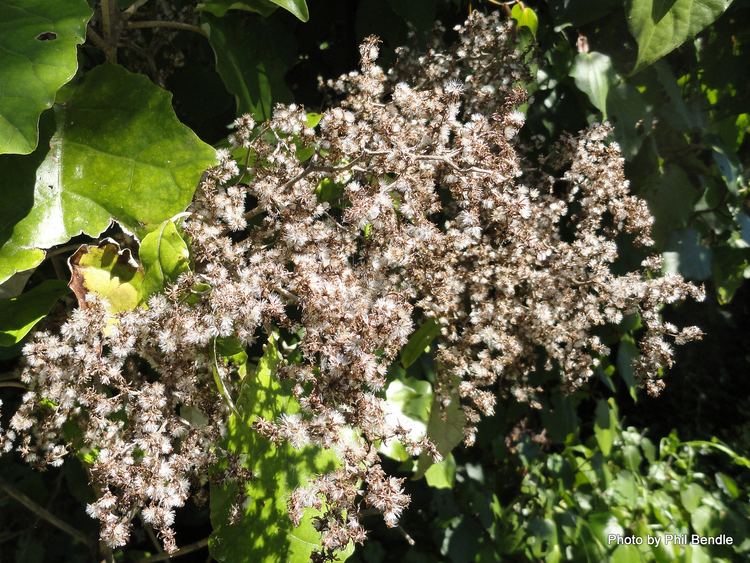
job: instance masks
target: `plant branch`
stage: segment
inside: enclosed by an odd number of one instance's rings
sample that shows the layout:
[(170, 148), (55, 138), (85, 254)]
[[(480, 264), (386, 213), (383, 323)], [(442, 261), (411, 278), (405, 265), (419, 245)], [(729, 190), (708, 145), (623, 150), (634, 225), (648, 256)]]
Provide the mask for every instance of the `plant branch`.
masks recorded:
[(93, 540), (78, 530), (56, 516), (24, 494), (13, 487), (0, 478), (0, 490), (4, 491), (6, 494), (46, 521), (92, 549), (95, 544)]
[(126, 24), (129, 29), (165, 28), (189, 31), (199, 34), (207, 38), (208, 34), (201, 28), (195, 25), (181, 22), (156, 20), (151, 20), (149, 21), (131, 21)]
[(108, 46), (104, 39), (89, 25), (87, 28), (87, 36), (90, 41), (99, 49), (106, 54), (108, 49)]
[(122, 17), (126, 20), (133, 16), (135, 12), (150, 0), (136, 0), (122, 12)]
[(21, 382), (19, 381), (0, 381), (0, 388), (17, 388), (27, 390), (27, 386)]
[(183, 547), (172, 553), (164, 553), (138, 560), (137, 563), (149, 563), (168, 560), (168, 559), (178, 557), (200, 550), (208, 545), (208, 537)]

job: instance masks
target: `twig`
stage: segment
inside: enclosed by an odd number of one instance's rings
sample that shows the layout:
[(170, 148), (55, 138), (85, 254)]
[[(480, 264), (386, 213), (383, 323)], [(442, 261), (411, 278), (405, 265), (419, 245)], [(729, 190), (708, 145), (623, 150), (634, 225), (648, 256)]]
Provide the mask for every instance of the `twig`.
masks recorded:
[(168, 559), (178, 557), (200, 550), (208, 545), (208, 537), (188, 545), (172, 553), (164, 553), (137, 560), (137, 563), (149, 563), (168, 560)]
[(87, 36), (90, 41), (99, 49), (106, 54), (108, 50), (108, 46), (104, 39), (91, 27), (89, 25), (87, 28)]
[(126, 20), (130, 18), (135, 12), (150, 0), (136, 0), (127, 8), (122, 12), (122, 17)]
[(28, 389), (26, 385), (19, 381), (0, 381), (0, 388), (17, 388), (26, 390)]
[(94, 547), (94, 541), (80, 531), (74, 528), (38, 504), (26, 495), (13, 487), (0, 478), (0, 487), (6, 494), (49, 523), (61, 530), (90, 548)]
[(180, 22), (170, 21), (153, 20), (149, 21), (131, 21), (127, 22), (127, 28), (132, 29), (161, 28), (168, 28), (189, 31), (199, 34), (207, 38), (208, 34), (203, 29), (198, 26), (191, 24)]

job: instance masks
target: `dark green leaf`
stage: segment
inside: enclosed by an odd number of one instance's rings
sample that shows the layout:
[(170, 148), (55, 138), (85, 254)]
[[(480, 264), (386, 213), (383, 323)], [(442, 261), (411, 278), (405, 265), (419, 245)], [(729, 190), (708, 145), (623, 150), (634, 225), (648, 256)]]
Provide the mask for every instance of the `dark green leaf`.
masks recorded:
[(433, 340), (440, 332), (440, 325), (433, 319), (427, 319), (410, 337), (407, 343), (401, 351), (401, 363), (404, 368), (411, 366), (421, 355)]
[(309, 11), (305, 0), (243, 0), (239, 1), (231, 0), (209, 0), (198, 4), (198, 9), (209, 13), (217, 17), (224, 17), (229, 10), (241, 10), (258, 13), (265, 17), (269, 16), (279, 7), (283, 8), (291, 13), (301, 21), (307, 22), (309, 18)]
[(664, 56), (709, 25), (726, 10), (733, 0), (630, 0), (627, 17), (630, 30), (638, 45), (638, 58), (633, 72), (640, 70)]
[(205, 19), (208, 25), (209, 40), (216, 56), (216, 67), (226, 87), (236, 97), (238, 114), (251, 113), (260, 121), (271, 117), (273, 103), (292, 101), (292, 97), (284, 77), (294, 58), (294, 38), (289, 29), (273, 21), (266, 21), (259, 18), (218, 18), (205, 14)]
[(17, 297), (0, 300), (0, 346), (5, 347), (12, 346), (21, 341), (38, 322), (47, 315), (56, 302), (68, 291), (67, 285), (64, 281), (48, 280)]

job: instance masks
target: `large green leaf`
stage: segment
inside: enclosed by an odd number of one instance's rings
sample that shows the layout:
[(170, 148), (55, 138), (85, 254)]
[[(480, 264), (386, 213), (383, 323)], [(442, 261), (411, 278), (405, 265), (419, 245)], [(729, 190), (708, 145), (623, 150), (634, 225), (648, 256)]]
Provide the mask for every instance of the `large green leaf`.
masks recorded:
[(190, 253), (187, 244), (178, 230), (174, 221), (170, 219), (165, 221), (155, 230), (146, 235), (142, 240), (139, 250), (139, 257), (145, 273), (144, 282), (144, 292), (146, 296), (159, 292), (164, 289), (167, 283), (174, 282), (181, 273), (189, 269)]
[(309, 18), (309, 11), (305, 0), (245, 0), (241, 1), (229, 0), (210, 0), (198, 4), (198, 9), (212, 14), (218, 17), (223, 17), (230, 10), (243, 10), (258, 13), (265, 17), (269, 16), (272, 13), (279, 7), (283, 8), (291, 13), (303, 22), (307, 22)]
[(40, 114), (53, 104), (57, 90), (73, 78), (78, 66), (77, 57), (77, 46), (84, 42), (86, 34), (86, 25), (93, 12), (85, 0), (0, 0), (0, 153), (29, 154), (36, 148), (38, 136), (37, 126)]
[(237, 114), (252, 113), (259, 121), (270, 118), (274, 103), (292, 101), (292, 96), (284, 78), (288, 69), (294, 61), (294, 38), (289, 29), (273, 21), (267, 21), (258, 17), (238, 18), (217, 18), (205, 14), (210, 43), (216, 55), (216, 68), (229, 92), (235, 96), (237, 104)]
[(656, 61), (676, 48), (710, 24), (726, 10), (733, 0), (630, 0), (627, 18), (631, 33), (638, 43), (638, 56), (633, 72), (640, 70)]
[(0, 346), (6, 347), (14, 345), (22, 340), (37, 323), (48, 314), (50, 310), (60, 297), (67, 292), (67, 286), (64, 281), (52, 280), (47, 280), (22, 295), (9, 299), (0, 300)]
[(32, 157), (0, 156), (0, 186), (9, 205), (0, 209), (0, 283), (16, 272), (34, 267), (45, 257), (41, 250), (62, 243), (81, 233), (96, 236), (106, 229), (113, 218), (129, 230), (141, 236), (186, 208), (203, 171), (215, 162), (215, 151), (178, 121), (171, 106), (169, 94), (155, 86), (143, 75), (133, 74), (118, 66), (104, 65), (92, 70), (81, 84), (67, 87), (61, 92), (54, 110), (54, 124), (50, 112), (43, 116), (41, 128), (49, 141), (37, 149)]
[[(237, 403), (238, 414), (231, 414), (227, 426), (226, 449), (240, 458), (253, 477), (240, 489), (238, 484), (216, 485), (211, 486), (211, 519), (214, 530), (210, 539), (211, 554), (217, 561), (236, 563), (301, 563), (309, 561), (311, 552), (320, 547), (320, 535), (313, 526), (314, 509), (308, 509), (299, 526), (295, 527), (287, 514), (287, 501), (292, 490), (305, 484), (311, 476), (332, 470), (340, 464), (334, 452), (308, 446), (297, 450), (288, 443), (275, 444), (253, 431), (252, 424), (260, 416), (267, 420), (276, 420), (282, 413), (295, 414), (300, 407), (275, 377), (279, 356), (274, 339), (270, 338), (254, 374), (245, 377)], [(239, 499), (242, 504), (242, 513), (238, 521), (231, 525), (228, 519), (231, 505)], [(353, 551), (351, 547), (342, 555), (342, 559)]]

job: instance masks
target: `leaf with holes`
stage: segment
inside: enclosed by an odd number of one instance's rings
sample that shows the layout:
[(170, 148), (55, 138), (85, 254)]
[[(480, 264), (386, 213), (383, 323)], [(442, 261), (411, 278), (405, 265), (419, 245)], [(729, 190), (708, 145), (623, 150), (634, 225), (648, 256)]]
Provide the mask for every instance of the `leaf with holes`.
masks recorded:
[(74, 76), (78, 67), (77, 46), (84, 42), (86, 34), (86, 25), (93, 12), (85, 0), (0, 0), (0, 153), (28, 154), (34, 151), (38, 140), (38, 123), (41, 113), (52, 106), (56, 92)]
[(145, 76), (133, 74), (118, 66), (102, 65), (89, 72), (82, 84), (67, 87), (60, 92), (53, 118), (50, 111), (43, 116), (42, 125), (46, 140), (31, 157), (0, 156), (0, 188), (11, 204), (8, 208), (0, 208), (0, 219), (5, 227), (0, 233), (0, 283), (18, 271), (35, 267), (45, 257), (41, 250), (62, 243), (79, 234), (98, 235), (114, 220), (130, 231), (142, 236), (187, 207), (203, 171), (215, 163), (215, 151), (178, 121), (171, 106), (170, 95), (152, 84)]

